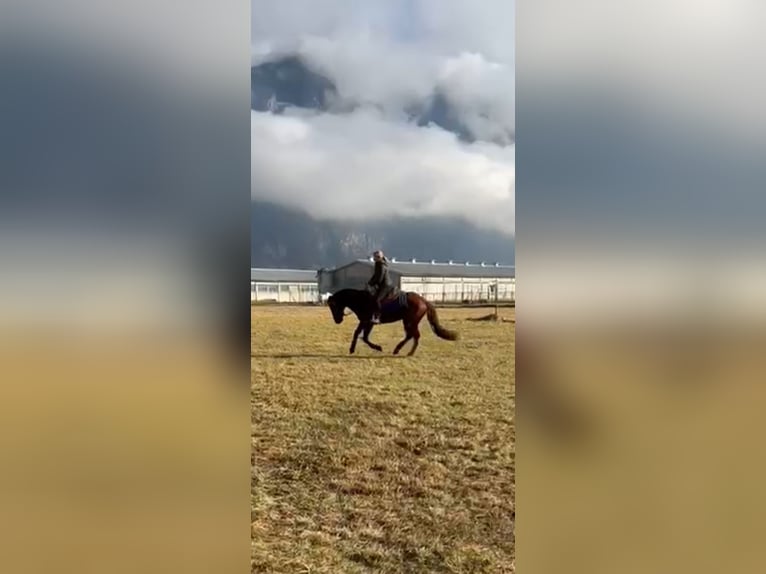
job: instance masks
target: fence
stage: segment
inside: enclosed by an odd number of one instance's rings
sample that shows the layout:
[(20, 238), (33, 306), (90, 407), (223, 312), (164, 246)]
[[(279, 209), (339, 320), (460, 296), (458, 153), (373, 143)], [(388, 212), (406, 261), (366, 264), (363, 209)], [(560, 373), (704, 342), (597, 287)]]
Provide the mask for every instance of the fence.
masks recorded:
[(275, 282), (251, 282), (251, 302), (301, 303), (316, 303), (319, 299), (319, 293), (318, 286), (314, 283), (306, 283), (302, 284)]
[(427, 300), (437, 303), (461, 303), (468, 304), (491, 303), (510, 303), (515, 302), (515, 280), (484, 280), (474, 281), (432, 278), (427, 280), (421, 279), (402, 278), (401, 289), (408, 291), (414, 291), (424, 296)]

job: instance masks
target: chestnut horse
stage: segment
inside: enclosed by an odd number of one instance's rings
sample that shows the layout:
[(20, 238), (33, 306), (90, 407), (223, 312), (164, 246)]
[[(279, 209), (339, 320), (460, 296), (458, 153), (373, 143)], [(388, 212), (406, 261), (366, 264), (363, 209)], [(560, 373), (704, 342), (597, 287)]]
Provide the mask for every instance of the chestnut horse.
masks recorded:
[[(458, 340), (458, 334), (445, 328), (440, 325), (435, 306), (415, 292), (401, 292), (381, 304), (380, 324), (392, 323), (402, 321), (406, 337), (396, 345), (393, 354), (397, 354), (410, 339), (415, 340), (408, 356), (412, 356), (418, 347), (420, 335), (418, 325), (425, 315), (434, 333), (442, 339), (453, 341)], [(371, 320), (370, 294), (367, 290), (343, 289), (330, 296), (327, 302), (336, 324), (342, 324), (345, 308), (350, 309), (359, 320), (359, 324), (354, 332), (349, 353), (354, 354), (358, 337), (362, 333), (362, 340), (371, 348), (380, 352), (382, 348), (368, 339), (374, 325)]]

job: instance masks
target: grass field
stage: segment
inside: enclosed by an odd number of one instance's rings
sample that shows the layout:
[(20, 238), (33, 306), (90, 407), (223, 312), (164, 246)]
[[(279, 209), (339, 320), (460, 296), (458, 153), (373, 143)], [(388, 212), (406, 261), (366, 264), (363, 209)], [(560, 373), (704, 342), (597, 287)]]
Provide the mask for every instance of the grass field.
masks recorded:
[[(282, 307), (252, 307), (251, 312), (252, 495), (252, 571), (266, 573), (327, 573), (514, 572), (515, 387), (514, 370), (515, 323), (469, 320), (489, 313), (486, 309), (439, 309), (440, 320), (445, 327), (459, 331), (461, 339), (455, 343), (438, 339), (423, 320), (421, 344), (415, 357), (393, 357), (390, 353), (403, 334), (401, 324), (377, 326), (370, 338), (385, 349), (380, 355), (360, 341), (355, 356), (346, 354), (356, 321), (350, 316), (340, 326), (334, 324), (327, 308)], [(515, 309), (501, 309), (501, 315), (513, 320)]]

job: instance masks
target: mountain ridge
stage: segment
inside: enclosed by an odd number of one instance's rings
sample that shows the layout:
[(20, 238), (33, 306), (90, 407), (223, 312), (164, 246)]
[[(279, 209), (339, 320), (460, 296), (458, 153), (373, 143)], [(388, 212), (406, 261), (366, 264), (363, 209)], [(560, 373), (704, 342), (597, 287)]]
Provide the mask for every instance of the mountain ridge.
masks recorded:
[(403, 260), (414, 258), (421, 260), (487, 262), (514, 265), (514, 238), (494, 231), (479, 229), (469, 223), (458, 220), (439, 218), (391, 218), (377, 222), (351, 221), (319, 221), (305, 213), (269, 202), (255, 200), (251, 205), (251, 267), (321, 268), (338, 266), (361, 257), (368, 257), (373, 250), (382, 249), (389, 255)]

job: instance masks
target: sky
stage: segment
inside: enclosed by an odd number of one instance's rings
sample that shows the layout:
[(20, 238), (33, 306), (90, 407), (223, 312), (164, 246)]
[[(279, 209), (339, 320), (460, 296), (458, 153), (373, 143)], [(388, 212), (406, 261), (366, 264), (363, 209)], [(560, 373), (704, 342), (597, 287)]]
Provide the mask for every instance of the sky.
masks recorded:
[[(313, 113), (290, 111), (283, 115), (251, 111), (252, 197), (271, 200), (293, 207), (305, 207), (315, 218), (378, 218), (389, 216), (429, 216), (462, 217), (483, 228), (514, 235), (515, 157), (515, 135), (514, 0), (485, 0), (479, 11), (470, 0), (282, 0), (278, 2), (252, 0), (251, 63), (256, 64), (289, 53), (297, 53), (336, 84), (340, 98), (363, 104), (348, 113)], [(480, 137), (475, 143), (462, 143), (455, 135), (436, 126), (420, 127), (406, 121), (405, 109), (414, 102), (426, 100), (437, 89), (449, 97), (464, 124)]]

